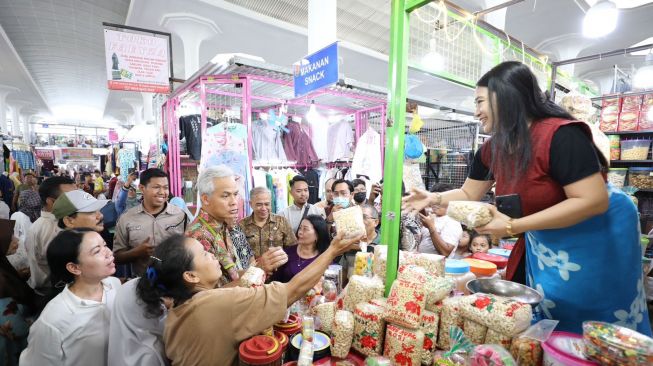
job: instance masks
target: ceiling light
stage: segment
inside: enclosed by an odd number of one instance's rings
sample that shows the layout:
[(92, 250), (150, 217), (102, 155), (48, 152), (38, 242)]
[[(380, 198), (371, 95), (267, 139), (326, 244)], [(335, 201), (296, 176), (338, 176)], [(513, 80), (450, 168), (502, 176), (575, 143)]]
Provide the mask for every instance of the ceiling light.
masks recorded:
[(645, 65), (639, 68), (635, 73), (633, 77), (633, 87), (639, 89), (646, 89), (653, 88), (653, 49), (646, 57), (645, 61)]
[(619, 11), (614, 3), (609, 0), (603, 0), (598, 2), (589, 9), (585, 15), (583, 22), (583, 33), (585, 37), (592, 38), (602, 37), (614, 31), (617, 25)]
[(436, 38), (431, 38), (429, 42), (429, 52), (423, 56), (421, 61), (422, 67), (426, 70), (436, 72), (444, 70), (445, 66), (445, 61), (442, 55), (436, 51)]
[(306, 115), (306, 118), (309, 123), (313, 123), (318, 121), (320, 118), (320, 116), (317, 111), (314, 101), (312, 100), (308, 111)]

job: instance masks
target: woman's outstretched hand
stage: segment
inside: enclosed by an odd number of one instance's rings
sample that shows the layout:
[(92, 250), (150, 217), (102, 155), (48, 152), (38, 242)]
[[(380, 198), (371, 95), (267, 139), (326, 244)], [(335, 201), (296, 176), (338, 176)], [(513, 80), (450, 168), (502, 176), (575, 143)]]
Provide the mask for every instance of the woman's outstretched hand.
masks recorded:
[(431, 205), (432, 194), (425, 190), (416, 188), (412, 188), (408, 196), (404, 197), (402, 200), (402, 209), (403, 213), (412, 215), (416, 215), (418, 212)]

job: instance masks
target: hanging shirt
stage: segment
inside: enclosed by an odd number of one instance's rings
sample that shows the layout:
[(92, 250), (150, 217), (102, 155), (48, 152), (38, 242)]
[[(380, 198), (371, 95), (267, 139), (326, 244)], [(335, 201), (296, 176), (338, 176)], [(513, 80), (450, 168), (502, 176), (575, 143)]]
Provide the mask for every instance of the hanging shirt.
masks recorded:
[(200, 173), (209, 166), (225, 165), (231, 168), (236, 175), (240, 193), (238, 198), (239, 216), (241, 218), (251, 213), (251, 208), (244, 203), (249, 200), (249, 191), (251, 190), (252, 178), (252, 173), (249, 162), (249, 152), (247, 146), (248, 135), (246, 126), (241, 123), (222, 123), (207, 129), (203, 136), (202, 153), (199, 170)]
[(354, 145), (355, 137), (351, 125), (345, 121), (329, 126), (327, 138), (328, 140), (328, 161), (331, 162), (338, 160), (350, 160), (352, 157), (352, 146)]
[(130, 169), (134, 168), (136, 160), (136, 155), (134, 149), (130, 148), (125, 148), (120, 150), (118, 154), (120, 173), (122, 177), (126, 178), (129, 173)]
[(309, 167), (317, 164), (319, 160), (313, 146), (311, 139), (306, 132), (302, 130), (302, 127), (299, 123), (291, 122), (285, 127), (290, 131), (284, 135), (283, 144), (287, 158), (292, 161), (296, 161), (298, 165)]
[(256, 160), (264, 160), (273, 161), (277, 160), (284, 161), (286, 160), (286, 155), (282, 144), (281, 133), (277, 128), (264, 121), (256, 121), (252, 126), (252, 135), (253, 159)]
[(21, 354), (19, 364), (27, 366), (54, 365), (96, 365), (100, 366), (107, 365), (107, 359), (110, 318), (116, 292), (121, 285), (119, 280), (114, 277), (109, 277), (101, 281), (104, 289), (103, 297), (100, 302), (80, 298), (70, 291), (67, 285), (59, 295), (49, 302), (35, 323), (31, 326), (28, 338), (28, 346)]
[(328, 135), (329, 125), (327, 119), (320, 118), (320, 119), (310, 124), (311, 130), (311, 135), (312, 143), (318, 158), (323, 161), (327, 161), (328, 157), (328, 140), (324, 137)]
[[(380, 134), (372, 128), (368, 128), (367, 130), (358, 140), (353, 159), (352, 166), (350, 170), (353, 177), (356, 178), (360, 175), (365, 175), (369, 177), (369, 181), (373, 183), (379, 182), (383, 178), (382, 168), (383, 164), (381, 156), (381, 141)], [(369, 185), (368, 191), (371, 190), (371, 185)]]
[(111, 316), (108, 351), (108, 366), (114, 366), (133, 365), (164, 366), (169, 364), (165, 356), (163, 337), (164, 326), (167, 313), (165, 306), (161, 306), (162, 315), (158, 317), (145, 316), (145, 308), (137, 296), (136, 289), (139, 281), (148, 279), (135, 278), (127, 282), (117, 291)]
[(186, 142), (186, 149), (189, 155), (192, 160), (200, 160), (201, 156), (202, 143), (201, 130), (201, 117), (198, 113), (194, 115), (185, 116), (179, 118), (180, 139), (184, 138)]

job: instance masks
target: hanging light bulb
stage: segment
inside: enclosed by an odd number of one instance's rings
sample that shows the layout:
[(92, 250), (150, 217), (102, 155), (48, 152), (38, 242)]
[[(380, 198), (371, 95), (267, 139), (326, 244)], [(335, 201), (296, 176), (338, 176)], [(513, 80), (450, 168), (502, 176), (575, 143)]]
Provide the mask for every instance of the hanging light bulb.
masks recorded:
[(592, 38), (602, 37), (614, 31), (617, 25), (619, 12), (615, 4), (609, 0), (600, 0), (589, 9), (586, 13), (583, 22), (583, 33), (585, 37)]
[(635, 73), (633, 77), (633, 87), (640, 89), (646, 89), (653, 88), (653, 49), (651, 49), (647, 55), (645, 59), (645, 65), (639, 68)]
[(423, 68), (430, 71), (438, 72), (443, 70), (445, 66), (445, 61), (442, 55), (436, 51), (436, 41), (435, 36), (429, 40), (429, 52), (422, 57), (421, 63)]
[(318, 113), (315, 105), (314, 100), (312, 100), (308, 111), (306, 114), (306, 120), (310, 123), (312, 123), (317, 122), (320, 117)]

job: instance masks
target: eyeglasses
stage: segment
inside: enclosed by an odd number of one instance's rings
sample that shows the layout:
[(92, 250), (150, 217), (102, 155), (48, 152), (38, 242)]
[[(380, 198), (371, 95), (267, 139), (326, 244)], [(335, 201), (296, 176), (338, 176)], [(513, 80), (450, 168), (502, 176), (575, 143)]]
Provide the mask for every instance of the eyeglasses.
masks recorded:
[(363, 217), (365, 220), (372, 219), (370, 220), (374, 220), (378, 219), (377, 217), (373, 216), (365, 215), (364, 213)]

